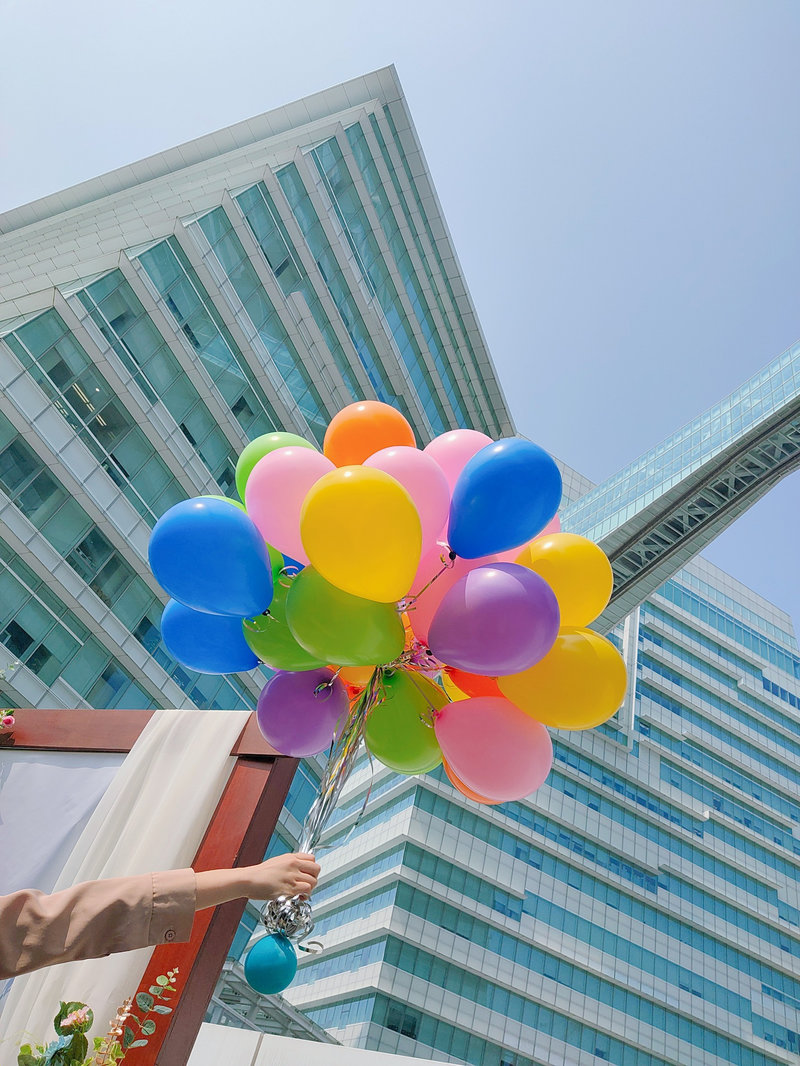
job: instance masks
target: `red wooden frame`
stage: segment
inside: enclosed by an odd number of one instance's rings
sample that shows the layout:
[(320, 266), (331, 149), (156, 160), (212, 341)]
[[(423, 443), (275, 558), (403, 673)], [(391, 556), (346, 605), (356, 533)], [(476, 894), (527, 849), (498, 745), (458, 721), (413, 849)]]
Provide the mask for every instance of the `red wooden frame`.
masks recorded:
[[(250, 865), (262, 860), (299, 761), (280, 755), (263, 740), (252, 713), (230, 754), (238, 758), (192, 865), (196, 871)], [(146, 1047), (130, 1050), (125, 1058), (134, 1066), (185, 1066), (244, 909), (244, 899), (198, 912), (189, 943), (157, 945), (139, 986), (145, 991), (159, 975), (178, 967), (179, 976), (172, 1014), (159, 1018), (158, 1027)], [(0, 745), (25, 750), (49, 750), (128, 752), (155, 712), (151, 710), (24, 710), (14, 711), (16, 722), (13, 732), (0, 734)]]

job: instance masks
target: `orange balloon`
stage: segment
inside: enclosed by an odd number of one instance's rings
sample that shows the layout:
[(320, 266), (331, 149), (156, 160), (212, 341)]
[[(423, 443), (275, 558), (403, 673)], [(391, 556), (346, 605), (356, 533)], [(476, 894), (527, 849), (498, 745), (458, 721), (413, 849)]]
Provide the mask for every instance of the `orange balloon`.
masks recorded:
[(457, 776), (445, 760), (441, 762), (452, 785), (460, 792), (468, 798), (480, 803), (487, 805), (497, 805), (505, 801), (495, 800), (482, 796), (468, 788)]
[(339, 675), (342, 680), (348, 684), (360, 687), (364, 687), (369, 681), (375, 670), (375, 666), (370, 665), (366, 666), (350, 666), (342, 667), (339, 671)]
[(487, 696), (502, 697), (496, 678), (471, 674), (452, 667), (447, 667), (446, 671), (455, 685), (469, 697), (482, 697)]
[(326, 431), (323, 446), (324, 455), (337, 466), (359, 465), (376, 452), (386, 448), (400, 446), (417, 447), (412, 427), (401, 413), (387, 404), (377, 401), (361, 401), (347, 406), (337, 413), (330, 422)]

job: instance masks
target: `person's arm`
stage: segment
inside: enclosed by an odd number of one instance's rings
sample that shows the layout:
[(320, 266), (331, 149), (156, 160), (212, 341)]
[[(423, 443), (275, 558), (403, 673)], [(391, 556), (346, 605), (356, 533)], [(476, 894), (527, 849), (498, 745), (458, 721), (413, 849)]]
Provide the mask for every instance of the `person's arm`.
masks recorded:
[(27, 889), (0, 899), (0, 978), (12, 977), (58, 962), (100, 957), (116, 952), (163, 943), (184, 942), (190, 938), (195, 911), (237, 898), (267, 899), (280, 895), (309, 894), (315, 886), (320, 868), (309, 855), (282, 855), (250, 868), (196, 872), (190, 869), (87, 882), (51, 895)]
[(205, 871), (196, 874), (196, 909), (198, 910), (242, 897), (257, 900), (271, 899), (280, 896), (309, 895), (315, 887), (320, 870), (312, 854), (295, 853), (277, 856), (256, 866), (225, 870)]

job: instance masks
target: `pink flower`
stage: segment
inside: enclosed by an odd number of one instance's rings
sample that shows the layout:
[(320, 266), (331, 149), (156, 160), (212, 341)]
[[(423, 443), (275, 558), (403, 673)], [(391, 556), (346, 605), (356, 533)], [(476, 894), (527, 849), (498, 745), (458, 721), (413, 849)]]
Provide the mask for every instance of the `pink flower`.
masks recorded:
[(68, 1028), (74, 1025), (82, 1025), (87, 1021), (88, 1011), (88, 1007), (85, 1006), (67, 1015), (61, 1023), (61, 1028)]
[(5, 715), (2, 719), (2, 723), (3, 727), (13, 727), (15, 723), (15, 719), (13, 715)]

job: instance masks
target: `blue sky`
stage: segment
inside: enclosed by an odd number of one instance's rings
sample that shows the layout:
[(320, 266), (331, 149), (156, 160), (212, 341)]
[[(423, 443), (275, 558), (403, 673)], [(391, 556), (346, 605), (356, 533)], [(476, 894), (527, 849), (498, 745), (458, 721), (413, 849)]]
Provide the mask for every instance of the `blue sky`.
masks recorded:
[[(396, 63), (487, 339), (520, 430), (593, 479), (600, 481), (729, 392), (800, 337), (799, 83), (800, 7), (794, 0), (577, 0), (482, 3), (407, 0), (403, 5), (312, 0), (294, 8), (242, 0), (112, 4), (83, 0), (0, 0), (4, 42), (0, 87), (0, 211), (391, 62)], [(800, 516), (800, 474), (785, 480), (706, 551), (705, 555), (800, 619), (800, 568), (795, 547)]]

